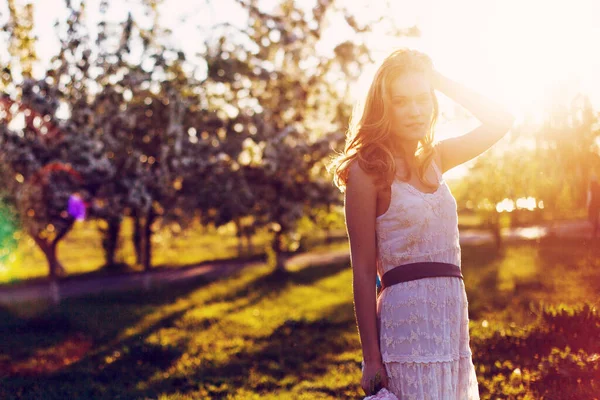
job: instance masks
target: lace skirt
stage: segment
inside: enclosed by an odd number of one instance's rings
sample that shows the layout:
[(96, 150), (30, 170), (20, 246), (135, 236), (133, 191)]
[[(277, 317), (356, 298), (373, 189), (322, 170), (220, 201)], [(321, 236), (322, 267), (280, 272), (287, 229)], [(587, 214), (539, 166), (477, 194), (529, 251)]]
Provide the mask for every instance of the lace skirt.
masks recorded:
[(380, 350), (389, 376), (389, 390), (402, 400), (479, 400), (478, 386), (469, 343), (469, 330), (468, 303), (463, 280), (451, 277), (434, 277), (400, 283), (385, 289), (377, 302), (377, 314), (380, 332)]

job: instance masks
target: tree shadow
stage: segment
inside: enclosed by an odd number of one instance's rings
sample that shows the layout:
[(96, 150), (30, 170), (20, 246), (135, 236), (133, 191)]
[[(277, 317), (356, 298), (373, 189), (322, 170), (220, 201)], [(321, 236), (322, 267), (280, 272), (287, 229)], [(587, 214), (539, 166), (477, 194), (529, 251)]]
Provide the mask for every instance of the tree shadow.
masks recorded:
[(530, 310), (530, 304), (542, 301), (553, 302), (557, 296), (564, 301), (582, 301), (595, 293), (592, 271), (596, 271), (600, 264), (599, 250), (582, 247), (578, 240), (563, 238), (546, 238), (536, 241), (524, 241), (511, 244), (498, 253), (489, 247), (471, 248), (465, 246), (463, 266), (467, 293), (469, 298), (469, 313), (471, 319), (490, 318), (503, 318), (519, 323), (530, 323), (535, 317)]
[(466, 273), (474, 272), (481, 268), (482, 265), (488, 265), (503, 258), (504, 254), (504, 249), (499, 249), (493, 244), (484, 244), (471, 245), (467, 244), (461, 245), (461, 256), (462, 254), (461, 266)]
[(265, 298), (278, 296), (283, 292), (294, 286), (306, 286), (311, 285), (318, 281), (337, 274), (342, 271), (349, 268), (348, 262), (337, 262), (323, 265), (312, 265), (293, 271), (283, 271), (275, 270), (259, 277), (243, 287), (222, 297), (217, 297), (204, 304), (208, 305), (221, 302), (234, 303), (241, 298), (248, 300), (236, 308), (231, 308), (228, 312), (235, 312), (242, 308), (250, 307), (258, 303)]
[[(99, 344), (115, 340), (126, 328), (136, 324), (157, 307), (171, 304), (197, 290), (213, 282), (203, 277), (196, 277), (184, 282), (179, 282), (168, 286), (160, 286), (147, 291), (141, 290), (114, 293), (89, 295), (84, 297), (64, 299), (58, 306), (39, 303), (25, 305), (29, 307), (37, 307), (38, 310), (25, 313), (15, 307), (0, 307), (0, 334), (3, 338), (0, 344), (0, 349), (6, 360), (11, 363), (18, 363), (34, 357), (40, 351), (48, 351), (52, 348), (61, 344), (67, 338), (75, 336), (83, 336)], [(0, 359), (0, 372), (7, 370)]]
[[(497, 379), (499, 375), (504, 375), (504, 379), (510, 379), (515, 369), (540, 372), (540, 377), (531, 381), (532, 387), (538, 390), (560, 382), (574, 386), (591, 380), (600, 378), (597, 357), (600, 347), (597, 340), (600, 335), (600, 316), (591, 303), (586, 303), (576, 308), (567, 307), (562, 309), (542, 310), (537, 321), (525, 327), (508, 330), (499, 330), (484, 338), (470, 337), (474, 364), (485, 366), (480, 373), (484, 381), (490, 382)], [(559, 393), (566, 398), (582, 398), (580, 397), (566, 397), (576, 388), (557, 385), (555, 393)], [(556, 353), (568, 349), (562, 356)]]
[[(343, 334), (357, 330), (353, 318), (352, 304), (341, 304), (326, 312), (325, 316), (315, 321), (299, 320), (287, 320), (268, 336), (257, 338), (252, 344), (223, 363), (202, 361), (202, 354), (198, 354), (198, 368), (181, 374), (166, 375), (165, 373), (186, 351), (190, 334), (182, 341), (168, 345), (148, 344), (148, 338), (164, 328), (172, 327), (189, 309), (182, 310), (169, 314), (138, 334), (110, 344), (53, 374), (5, 377), (2, 381), (1, 396), (19, 391), (22, 398), (38, 398), (51, 399), (68, 398), (81, 391), (85, 393), (85, 398), (154, 398), (161, 394), (193, 392), (204, 386), (214, 398), (234, 393), (238, 388), (251, 386), (252, 391), (264, 392), (289, 388), (302, 381), (314, 379), (326, 373), (331, 366), (335, 355), (360, 345), (356, 337)], [(285, 377), (288, 383), (283, 385), (279, 382)], [(155, 379), (163, 373), (165, 379)]]
[(49, 374), (5, 376), (0, 387), (0, 398), (9, 398), (4, 396), (11, 393), (20, 393), (20, 398), (39, 398), (50, 399), (73, 398), (130, 398), (125, 393), (136, 390), (136, 385), (150, 379), (156, 374), (167, 369), (181, 357), (187, 345), (187, 340), (171, 345), (149, 343), (148, 338), (162, 329), (173, 325), (188, 309), (184, 309), (172, 313), (162, 318), (137, 334), (122, 340), (115, 340), (111, 343), (101, 345), (98, 349), (64, 368)]
[[(191, 308), (204, 306), (216, 302), (235, 302), (248, 297), (248, 302), (225, 311), (224, 316), (255, 304), (267, 296), (276, 296), (292, 285), (309, 285), (321, 279), (334, 275), (348, 267), (347, 263), (336, 263), (331, 265), (313, 266), (282, 274), (275, 273), (263, 274), (241, 289), (223, 296), (216, 296), (201, 304), (194, 303), (186, 308), (165, 316), (144, 331), (124, 339), (118, 339), (124, 330), (137, 324), (157, 307), (168, 305), (213, 282), (202, 277), (195, 278), (187, 282), (156, 288), (151, 290), (92, 295), (80, 298), (67, 299), (58, 306), (31, 318), (21, 317), (7, 309), (0, 308), (0, 316), (3, 322), (0, 326), (0, 332), (9, 339), (2, 344), (7, 362), (16, 363), (35, 357), (38, 351), (58, 346), (68, 337), (80, 334), (93, 341), (90, 351), (79, 359), (50, 373), (46, 372), (30, 376), (26, 374), (7, 374), (0, 359), (0, 376), (4, 376), (5, 391), (31, 389), (31, 398), (40, 397), (35, 388), (44, 388), (44, 398), (62, 398), (61, 389), (86, 387), (92, 398), (113, 398), (132, 391), (137, 383), (143, 383), (169, 366), (183, 354), (186, 344), (182, 342), (172, 345), (154, 345), (146, 342), (148, 337), (164, 328), (177, 328), (177, 322)], [(261, 340), (254, 348), (265, 346), (264, 352), (265, 358), (275, 352), (274, 343), (283, 346), (284, 337), (296, 322), (291, 321), (273, 334), (274, 342), (269, 345), (269, 339)], [(326, 322), (305, 323), (299, 322), (300, 331), (309, 331), (309, 337), (303, 337), (300, 347), (308, 345), (310, 337), (321, 328), (341, 329), (337, 325)], [(221, 318), (208, 318), (186, 328), (207, 329)], [(291, 368), (295, 371), (301, 363), (297, 360), (304, 352), (299, 350), (290, 357)], [(173, 378), (172, 383), (176, 386), (180, 385), (183, 378)], [(111, 381), (119, 381), (118, 387), (112, 388)], [(237, 271), (229, 277), (234, 278), (242, 272)], [(250, 357), (241, 359), (245, 363), (250, 362)], [(232, 365), (224, 369), (235, 370), (236, 366)], [(350, 317), (353, 321), (352, 308), (350, 304)], [(137, 393), (141, 396), (146, 392), (142, 390)]]
[(501, 302), (500, 306), (505, 306), (505, 302), (497, 295), (498, 279), (498, 265), (500, 261), (505, 255), (504, 250), (498, 250), (494, 244), (485, 244), (483, 245), (462, 245), (462, 257), (461, 268), (463, 272), (465, 287), (468, 296), (469, 306), (469, 315), (470, 319), (477, 319), (484, 313), (494, 309)]
[(263, 252), (257, 254), (216, 259), (203, 261), (198, 263), (192, 263), (184, 265), (158, 264), (152, 267), (152, 271), (175, 270), (186, 270), (192, 268), (200, 267), (206, 265), (211, 265), (222, 266), (234, 264), (243, 264), (255, 262), (262, 262), (266, 261), (266, 254)]
[[(250, 347), (230, 358), (224, 363), (203, 363), (191, 373), (167, 378), (155, 383), (150, 391), (154, 394), (193, 391), (198, 389), (199, 385), (209, 390), (209, 395), (217, 397), (234, 394), (241, 387), (258, 392), (270, 392), (283, 389), (288, 389), (303, 381), (310, 381), (327, 373), (335, 361), (335, 355), (345, 352), (352, 348), (359, 348), (358, 338), (343, 334), (356, 331), (352, 304), (340, 304), (327, 311), (324, 317), (314, 321), (300, 320), (287, 320), (269, 335), (255, 340)], [(147, 393), (138, 393), (135, 395), (147, 395)], [(227, 382), (225, 388), (220, 385)]]

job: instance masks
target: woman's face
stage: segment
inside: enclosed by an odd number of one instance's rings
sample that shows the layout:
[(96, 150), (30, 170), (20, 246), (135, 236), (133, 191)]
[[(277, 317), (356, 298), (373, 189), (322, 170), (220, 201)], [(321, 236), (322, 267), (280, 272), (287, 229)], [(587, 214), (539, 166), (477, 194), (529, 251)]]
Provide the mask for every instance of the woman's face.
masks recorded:
[(392, 82), (390, 89), (391, 106), (392, 114), (392, 133), (400, 139), (405, 140), (418, 140), (423, 138), (427, 133), (430, 127), (434, 109), (430, 82), (423, 72), (408, 72), (403, 74)]

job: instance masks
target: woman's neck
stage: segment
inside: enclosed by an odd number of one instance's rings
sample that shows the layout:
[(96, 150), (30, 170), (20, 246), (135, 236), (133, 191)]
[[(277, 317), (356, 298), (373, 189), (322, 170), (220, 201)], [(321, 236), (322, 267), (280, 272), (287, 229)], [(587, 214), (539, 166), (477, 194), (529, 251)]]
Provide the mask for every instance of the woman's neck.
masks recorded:
[(399, 142), (392, 144), (391, 149), (394, 158), (401, 158), (405, 160), (409, 165), (413, 166), (417, 164), (417, 160), (416, 151), (418, 147), (418, 140), (416, 141), (405, 141)]

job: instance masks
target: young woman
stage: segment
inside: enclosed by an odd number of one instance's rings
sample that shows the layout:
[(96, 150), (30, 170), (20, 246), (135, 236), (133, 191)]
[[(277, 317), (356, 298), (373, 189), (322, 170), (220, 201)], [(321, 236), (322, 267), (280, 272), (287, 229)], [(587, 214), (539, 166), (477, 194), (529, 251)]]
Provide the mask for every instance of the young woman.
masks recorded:
[[(461, 262), (456, 202), (442, 176), (444, 172), (479, 155), (503, 137), (513, 124), (513, 116), (501, 107), (435, 71), (428, 56), (415, 50), (400, 49), (388, 56), (377, 71), (362, 108), (355, 110), (343, 153), (332, 162), (335, 183), (345, 195), (345, 219), (350, 244), (355, 311), (363, 356), (361, 386), (369, 396), (384, 386), (401, 400), (448, 399), (465, 400), (479, 399), (478, 386), (469, 343), (467, 298), (460, 268)], [(434, 142), (434, 126), (439, 113), (435, 90), (440, 91), (466, 108), (481, 122), (480, 126), (460, 137)], [(375, 289), (376, 275), (381, 279), (383, 287), (378, 295)]]

